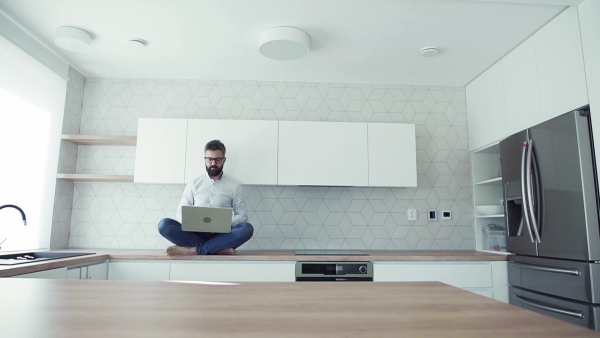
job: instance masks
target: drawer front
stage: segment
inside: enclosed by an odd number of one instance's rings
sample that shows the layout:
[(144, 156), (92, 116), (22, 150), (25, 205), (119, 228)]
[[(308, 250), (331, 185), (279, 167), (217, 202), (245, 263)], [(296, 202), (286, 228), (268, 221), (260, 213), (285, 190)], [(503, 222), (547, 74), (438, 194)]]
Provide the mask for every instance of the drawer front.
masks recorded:
[(170, 263), (166, 262), (131, 261), (130, 261), (112, 261), (109, 263), (108, 274), (108, 280), (135, 280), (158, 281), (164, 281), (169, 280)]
[(561, 298), (557, 298), (520, 289), (516, 287), (509, 286), (510, 305), (511, 304), (546, 315), (595, 330), (598, 328), (599, 316), (599, 305), (587, 305), (580, 302), (570, 301)]
[(449, 262), (437, 263), (422, 262), (416, 263), (412, 262), (398, 263), (375, 262), (373, 271), (374, 281), (378, 282), (397, 281), (439, 281), (456, 287), (465, 288), (491, 288), (493, 284), (492, 281), (492, 269), (489, 262), (459, 263)]
[[(600, 277), (598, 264), (531, 257), (515, 256), (510, 256), (508, 264), (508, 280), (509, 284), (515, 286), (547, 294), (558, 295), (570, 299), (593, 303), (600, 303), (599, 290), (594, 290), (591, 281)], [(596, 289), (600, 288), (598, 284)]]

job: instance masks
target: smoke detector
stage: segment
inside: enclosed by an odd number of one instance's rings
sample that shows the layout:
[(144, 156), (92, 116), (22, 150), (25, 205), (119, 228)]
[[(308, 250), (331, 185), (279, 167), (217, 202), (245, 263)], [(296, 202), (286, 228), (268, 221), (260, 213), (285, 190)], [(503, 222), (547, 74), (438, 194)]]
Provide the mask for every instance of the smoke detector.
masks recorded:
[(438, 55), (439, 54), (439, 50), (437, 48), (433, 47), (426, 47), (421, 50), (421, 55), (424, 57), (433, 57)]

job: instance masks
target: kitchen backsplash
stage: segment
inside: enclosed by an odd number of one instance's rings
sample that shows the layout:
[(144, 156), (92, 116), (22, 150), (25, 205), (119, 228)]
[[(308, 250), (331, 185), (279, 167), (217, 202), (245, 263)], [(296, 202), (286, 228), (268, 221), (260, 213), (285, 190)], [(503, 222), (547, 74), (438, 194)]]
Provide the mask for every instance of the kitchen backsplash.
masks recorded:
[[(65, 116), (65, 133), (108, 135), (136, 135), (138, 117), (202, 119), (289, 120), (412, 123), (416, 125), (417, 140), (418, 188), (363, 188), (264, 186), (244, 186), (250, 221), (256, 229), (253, 238), (239, 249), (333, 249), (416, 250), (474, 250), (472, 187), (464, 87), (282, 82), (132, 79), (85, 79), (83, 90), (80, 86), (81, 75), (74, 73), (74, 81), (69, 83)], [(62, 182), (57, 190), (53, 236), (53, 248), (66, 247), (66, 237), (70, 248), (162, 249), (171, 244), (158, 235), (156, 225), (162, 217), (173, 217), (183, 191), (184, 185), (156, 185), (125, 183), (76, 183)], [(117, 174), (133, 174), (135, 161), (135, 147), (119, 146), (78, 146), (74, 160), (75, 148), (67, 143), (61, 151), (61, 168), (67, 172)], [(427, 222), (427, 209), (452, 210), (452, 219)], [(419, 210), (418, 221), (408, 221), (405, 212), (409, 207)]]

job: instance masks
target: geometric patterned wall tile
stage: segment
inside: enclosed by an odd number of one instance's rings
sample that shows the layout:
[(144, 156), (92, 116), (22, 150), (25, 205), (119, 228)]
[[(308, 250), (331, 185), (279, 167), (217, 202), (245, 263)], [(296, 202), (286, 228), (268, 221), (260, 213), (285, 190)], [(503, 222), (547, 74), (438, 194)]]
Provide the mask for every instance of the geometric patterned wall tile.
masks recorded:
[[(271, 186), (243, 186), (249, 218), (255, 229), (254, 237), (239, 249), (262, 249), (285, 250), (308, 248), (394, 250), (474, 250), (472, 188), (464, 87), (283, 82), (140, 79), (86, 79), (81, 101), (80, 115), (68, 120), (79, 120), (80, 133), (106, 135), (136, 135), (137, 119), (143, 117), (200, 119), (205, 118), (253, 120), (288, 120), (411, 123), (416, 125), (418, 188), (289, 187)], [(179, 185), (145, 185), (129, 183), (76, 183), (73, 196), (69, 246), (87, 248), (163, 248), (170, 244), (156, 232), (156, 225), (162, 217), (173, 217), (184, 187)], [(136, 147), (95, 146), (78, 146), (75, 172), (89, 173), (133, 174)], [(452, 220), (432, 222), (426, 221), (427, 209), (452, 211)], [(418, 209), (418, 221), (407, 221), (405, 211), (409, 208)], [(76, 95), (67, 94), (67, 100), (77, 101)]]

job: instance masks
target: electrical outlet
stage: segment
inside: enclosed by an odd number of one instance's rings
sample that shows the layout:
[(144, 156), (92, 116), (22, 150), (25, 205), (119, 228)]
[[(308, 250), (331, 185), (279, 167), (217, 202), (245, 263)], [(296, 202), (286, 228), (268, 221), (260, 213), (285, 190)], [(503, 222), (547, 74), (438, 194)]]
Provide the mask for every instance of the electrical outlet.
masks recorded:
[(409, 209), (406, 211), (407, 219), (410, 221), (416, 221), (417, 219), (417, 210), (413, 209)]
[(444, 220), (451, 220), (451, 211), (442, 211), (442, 214), (441, 219)]

